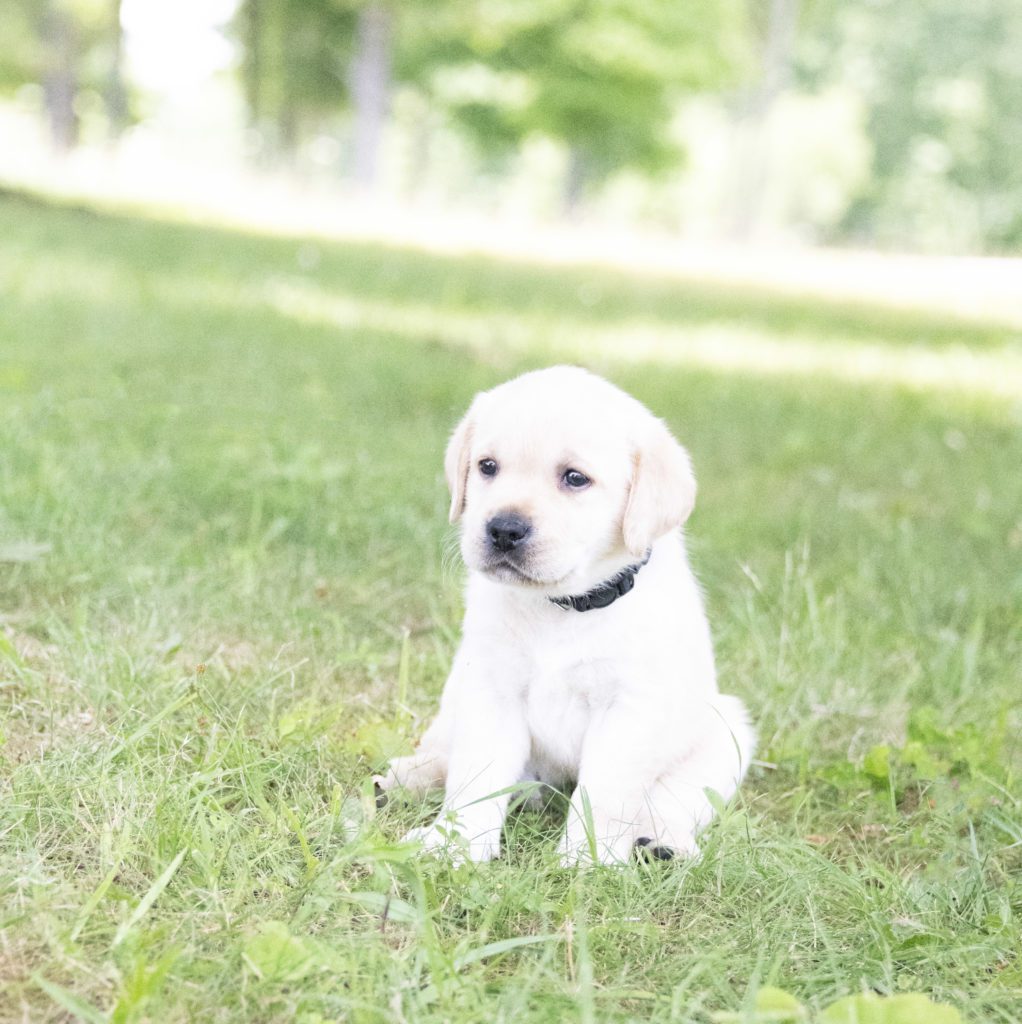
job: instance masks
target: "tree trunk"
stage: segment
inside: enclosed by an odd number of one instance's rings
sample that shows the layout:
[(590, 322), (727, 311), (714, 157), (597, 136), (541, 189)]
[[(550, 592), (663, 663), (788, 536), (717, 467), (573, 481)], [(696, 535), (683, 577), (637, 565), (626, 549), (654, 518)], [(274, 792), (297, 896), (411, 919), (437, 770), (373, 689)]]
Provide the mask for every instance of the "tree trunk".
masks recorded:
[(352, 66), (351, 87), (355, 110), (354, 139), (354, 178), (358, 185), (371, 189), (377, 183), (380, 145), (389, 105), (390, 78), (391, 12), (386, 5), (376, 0), (371, 0), (359, 13), (356, 37), (356, 52)]
[(416, 99), (416, 109), (410, 131), (410, 141), (407, 166), (407, 175), (403, 184), (405, 198), (413, 199), (418, 195), (429, 173), (434, 127), (428, 103)]
[(123, 34), (121, 22), (121, 0), (111, 0), (110, 43), (110, 55), (105, 94), (105, 103), (110, 139), (116, 141), (121, 135), (128, 123), (128, 109), (127, 94), (124, 82), (122, 65), (123, 61)]
[(284, 166), (293, 168), (295, 166), (300, 136), (298, 117), (290, 99), (286, 99), (277, 117), (277, 157)]
[(262, 0), (246, 0), (241, 11), (244, 52), (245, 57), (242, 68), (242, 75), (249, 116), (249, 124), (255, 129), (259, 129), (263, 118), (262, 99), (263, 49), (263, 33)]
[(43, 79), (44, 97), (54, 149), (61, 155), (71, 150), (78, 142), (78, 118), (74, 107), (78, 89), (77, 74), (77, 42), (75, 25), (69, 13), (59, 3), (50, 3), (43, 14), (41, 29), (45, 50), (45, 69)]
[(569, 160), (564, 184), (563, 203), (563, 216), (570, 221), (577, 220), (589, 175), (589, 168), (585, 152), (576, 146), (572, 146), (569, 153)]
[(760, 218), (770, 175), (770, 147), (767, 135), (767, 123), (775, 102), (790, 83), (794, 56), (800, 0), (770, 0), (759, 85), (748, 98), (737, 125), (737, 162), (738, 168), (734, 226), (734, 235), (745, 240), (754, 233)]
[(761, 103), (768, 108), (790, 83), (793, 61), (800, 0), (770, 0), (769, 19), (764, 51), (762, 86), (759, 92)]

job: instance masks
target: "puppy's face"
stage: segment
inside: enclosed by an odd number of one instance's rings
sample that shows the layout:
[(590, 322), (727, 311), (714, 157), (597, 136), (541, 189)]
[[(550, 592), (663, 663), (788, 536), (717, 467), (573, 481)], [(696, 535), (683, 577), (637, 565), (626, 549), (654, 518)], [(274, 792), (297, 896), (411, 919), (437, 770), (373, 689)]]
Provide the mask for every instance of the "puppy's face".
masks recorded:
[(637, 402), (602, 379), (578, 369), (558, 367), (525, 375), (478, 396), (452, 437), (445, 464), (452, 495), (451, 519), (462, 523), (461, 551), (468, 566), (500, 582), (562, 594), (587, 589), (643, 555), (655, 539), (683, 522), (693, 505), (695, 486), (687, 456), (662, 423)]

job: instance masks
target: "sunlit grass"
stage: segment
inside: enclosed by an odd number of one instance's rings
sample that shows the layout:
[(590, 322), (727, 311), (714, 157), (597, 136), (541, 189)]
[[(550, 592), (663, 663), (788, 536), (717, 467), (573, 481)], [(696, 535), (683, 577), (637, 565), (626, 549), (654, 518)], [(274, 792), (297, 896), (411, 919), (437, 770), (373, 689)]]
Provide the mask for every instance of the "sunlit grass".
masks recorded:
[[(706, 1023), (720, 1010), (747, 1014), (759, 985), (781, 985), (815, 1009), (848, 992), (918, 990), (961, 1008), (970, 1022), (1015, 1022), (1022, 993), (1022, 808), (1018, 794), (1022, 596), (1022, 493), (1018, 339), (1010, 327), (614, 273), (223, 232), (7, 201), (0, 204), (0, 923), (0, 1020), (323, 1021), (643, 1020)], [(432, 711), (456, 642), (460, 600), (440, 464), (445, 437), (474, 391), (527, 367), (565, 358), (592, 364), (664, 414), (694, 454), (701, 497), (688, 534), (710, 607), (724, 688), (746, 698), (761, 729), (761, 759), (738, 803), (705, 837), (703, 860), (655, 871), (565, 873), (554, 865), (555, 819), (525, 814), (512, 825), (509, 858), (478, 872), (420, 860), (395, 843), (417, 810), (393, 805), (378, 813), (365, 782), (373, 763), (411, 740)]]
[(542, 358), (543, 353), (555, 350), (565, 359), (580, 360), (598, 358), (607, 362), (665, 364), (767, 375), (821, 377), (856, 383), (906, 386), (927, 391), (945, 391), (1022, 400), (1022, 344), (1017, 340), (995, 348), (977, 350), (965, 345), (935, 349), (866, 342), (846, 342), (837, 347), (823, 344), (815, 337), (745, 326), (722, 315), (720, 321), (695, 325), (667, 324), (657, 320), (629, 319), (607, 326), (595, 315), (590, 319), (568, 311), (560, 316), (508, 311), (444, 309), (436, 304), (363, 301), (354, 296), (335, 297), (326, 290), (282, 280), (251, 296), (252, 301), (299, 321), (351, 330), (368, 329), (414, 339), (438, 335), (483, 357), (501, 348), (522, 357)]

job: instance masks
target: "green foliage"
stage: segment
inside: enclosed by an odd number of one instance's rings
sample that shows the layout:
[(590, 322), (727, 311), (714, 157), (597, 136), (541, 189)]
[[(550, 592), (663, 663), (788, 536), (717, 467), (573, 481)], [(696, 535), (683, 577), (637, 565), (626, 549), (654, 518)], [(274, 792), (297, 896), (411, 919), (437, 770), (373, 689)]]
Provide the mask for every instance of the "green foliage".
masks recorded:
[(858, 0), (851, 2), (813, 5), (801, 44), (803, 75), (808, 82), (840, 81), (862, 96), (869, 114), (869, 137), (874, 151), (872, 176), (848, 215), (844, 231), (882, 242), (909, 236), (933, 244), (982, 244), (993, 249), (1017, 249), (1022, 243), (1022, 173), (1016, 115), (1022, 104), (1022, 62), (1016, 60), (1022, 46), (1022, 23), (1015, 0), (984, 0), (964, 6), (954, 0), (932, 0), (916, 5), (887, 0)]
[(823, 1008), (818, 1014), (814, 1014), (788, 991), (766, 985), (756, 992), (753, 1010), (745, 1013), (716, 1013), (712, 1018), (721, 1024), (831, 1024), (961, 1024), (961, 1014), (951, 1006), (933, 1003), (927, 996), (917, 993), (901, 993), (890, 997), (867, 993), (845, 997)]
[[(0, 1019), (188, 1022), (587, 1021), (705, 1024), (716, 1013), (749, 1023), (768, 1013), (820, 1024), (834, 1002), (868, 1013), (956, 1007), (970, 1024), (1012, 1022), (1022, 990), (1022, 805), (1018, 799), (1022, 448), (1011, 385), (1021, 346), (1011, 327), (689, 281), (317, 240), (317, 265), (302, 258), (311, 242), (60, 207), (7, 195), (0, 203), (0, 549), (18, 556), (0, 563), (0, 918), (3, 937)], [(761, 738), (761, 755), (736, 803), (702, 836), (700, 860), (611, 871), (564, 872), (556, 857), (558, 810), (519, 812), (509, 824), (507, 857), (480, 870), (429, 860), (399, 839), (425, 809), (373, 801), (370, 761), (416, 736), (434, 711), (458, 634), (461, 580), (447, 522), (442, 447), (472, 394), (522, 369), (561, 360), (582, 362), (608, 375), (668, 418), (696, 459), (701, 499), (687, 531), (714, 625), (722, 688), (748, 700)], [(921, 383), (912, 369), (928, 355), (950, 369)], [(866, 352), (884, 375), (865, 384), (857, 369)], [(720, 353), (770, 356), (727, 363)], [(964, 350), (971, 373), (953, 372)]]
[[(717, 87), (734, 78), (743, 55), (744, 27), (741, 5), (734, 1), (680, 5), (669, 0), (609, 0), (524, 3), (501, 0), (439, 3), (411, 2), (389, 7), (394, 29), (393, 65), (398, 80), (424, 93), (488, 153), (507, 153), (532, 134), (560, 140), (578, 154), (589, 177), (600, 178), (624, 165), (659, 170), (678, 160), (669, 128), (678, 97), (690, 91)], [(273, 5), (264, 0), (244, 0), (235, 17), (235, 33), (242, 44), (246, 96), (255, 121), (273, 124), (285, 149), (347, 105), (359, 4), (353, 0), (291, 0)]]
[(6, 92), (23, 85), (27, 81), (37, 81), (44, 66), (44, 50), (38, 29), (38, 6), (30, 0), (6, 0), (3, 13), (3, 30), (0, 34), (0, 89)]
[(850, 762), (828, 765), (822, 771), (822, 776), (842, 790), (870, 787), (881, 797), (889, 797), (898, 807), (923, 805), (968, 817), (1002, 794), (1013, 790), (1016, 784), (1013, 771), (1006, 770), (1005, 745), (1009, 738), (1009, 722), (1006, 708), (992, 721), (980, 723), (968, 722), (958, 727), (941, 725), (933, 707), (922, 707), (909, 718), (906, 743), (898, 745), (877, 744), (865, 753), (860, 767)]
[(934, 1003), (924, 995), (916, 993), (905, 993), (883, 998), (873, 994), (864, 994), (846, 997), (826, 1008), (820, 1016), (821, 1024), (960, 1024), (961, 1017), (958, 1011), (951, 1006)]
[(317, 951), (311, 943), (292, 934), (286, 923), (278, 921), (266, 921), (261, 924), (257, 933), (247, 940), (243, 948), (243, 958), (260, 979), (281, 982), (293, 982), (301, 980), (317, 967)]
[(83, 106), (85, 100), (95, 100), (98, 105), (101, 94), (108, 95), (120, 41), (120, 0), (5, 0), (2, 13), (2, 30), (0, 34), (0, 95), (13, 92), (27, 83), (43, 83), (55, 72), (64, 74), (73, 85), (77, 107)]
[(655, 171), (678, 160), (671, 139), (668, 125), (680, 94), (718, 86), (734, 77), (742, 48), (742, 8), (734, 2), (679, 4), (666, 0), (639, 3), (634, 0), (561, 0), (549, 4), (477, 0), (450, 5), (438, 16), (430, 9), (409, 22), (401, 64), (405, 77), (423, 87), (486, 150), (501, 151), (534, 134), (562, 141), (580, 156), (587, 175), (598, 179), (625, 165)]
[(71, 26), (76, 73), (83, 88), (101, 89), (107, 69), (104, 60), (111, 43), (110, 37), (115, 28), (111, 13), (116, 10), (115, 0), (45, 0), (41, 3), (30, 0), (5, 0), (3, 12), (3, 31), (0, 35), (0, 87), (16, 87), (28, 81), (37, 82), (43, 78), (52, 59), (46, 32), (47, 20), (54, 11), (68, 18)]
[(349, 67), (354, 47), (356, 4), (337, 0), (243, 0), (235, 14), (234, 28), (241, 45), (241, 72), (250, 113), (254, 123), (274, 135), (274, 143), (283, 150), (293, 149), (303, 136), (346, 107), (349, 93)]

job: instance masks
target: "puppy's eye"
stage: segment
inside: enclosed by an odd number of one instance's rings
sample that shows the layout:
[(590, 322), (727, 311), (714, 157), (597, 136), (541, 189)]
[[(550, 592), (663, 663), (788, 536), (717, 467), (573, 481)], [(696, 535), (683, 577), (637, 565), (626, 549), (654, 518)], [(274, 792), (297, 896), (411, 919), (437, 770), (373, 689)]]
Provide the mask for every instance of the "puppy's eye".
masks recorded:
[(495, 476), (498, 470), (497, 462), (492, 459), (483, 459), (478, 464), (480, 472), (483, 475), (489, 477)]
[(584, 488), (590, 484), (591, 480), (583, 472), (570, 468), (563, 473), (562, 478), (565, 485), (570, 489), (578, 490)]

